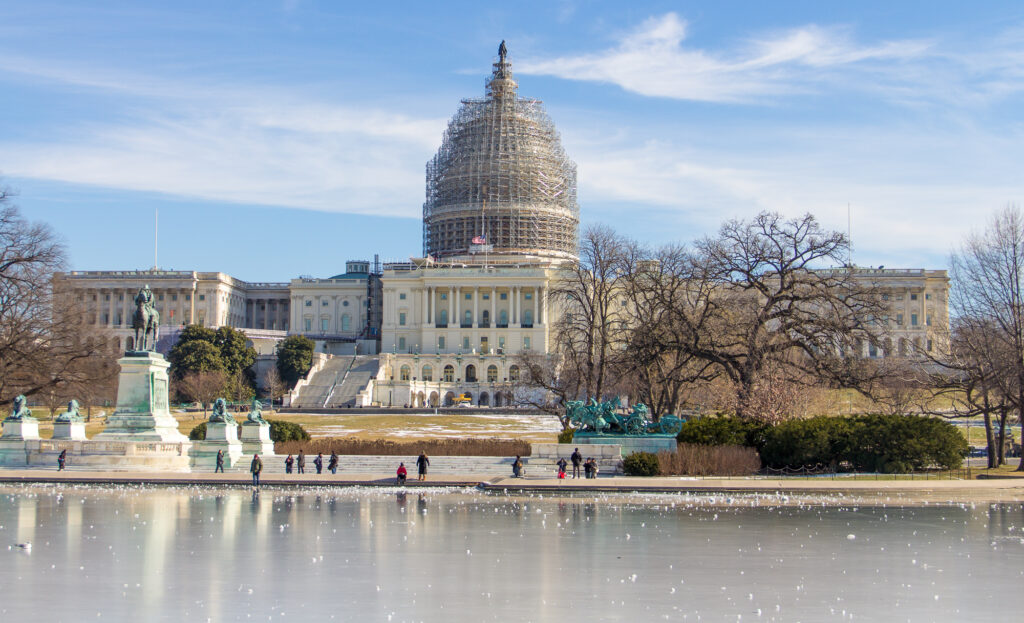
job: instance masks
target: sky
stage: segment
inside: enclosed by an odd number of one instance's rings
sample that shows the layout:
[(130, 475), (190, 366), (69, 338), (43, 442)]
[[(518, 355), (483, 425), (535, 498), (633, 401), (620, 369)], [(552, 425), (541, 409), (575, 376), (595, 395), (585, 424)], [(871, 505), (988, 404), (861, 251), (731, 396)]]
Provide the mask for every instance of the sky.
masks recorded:
[(653, 245), (690, 241), (714, 233), (726, 218), (748, 218), (766, 209), (795, 217), (810, 212), (827, 228), (852, 231), (854, 263), (865, 266), (943, 269), (960, 240), (1006, 204), (1024, 202), (1024, 4), (1009, 2), (555, 2), (338, 3), (289, 0), (274, 2), (0, 2), (0, 183), (17, 191), (16, 203), (28, 218), (49, 222), (66, 241), (72, 270), (176, 269), (225, 272), (246, 281), (284, 281), (302, 275), (326, 277), (343, 271), (346, 259), (402, 260), (420, 255), (425, 170), (462, 98), (481, 97), (501, 40), (505, 39), (521, 95), (542, 99), (577, 167), (583, 225), (601, 222)]

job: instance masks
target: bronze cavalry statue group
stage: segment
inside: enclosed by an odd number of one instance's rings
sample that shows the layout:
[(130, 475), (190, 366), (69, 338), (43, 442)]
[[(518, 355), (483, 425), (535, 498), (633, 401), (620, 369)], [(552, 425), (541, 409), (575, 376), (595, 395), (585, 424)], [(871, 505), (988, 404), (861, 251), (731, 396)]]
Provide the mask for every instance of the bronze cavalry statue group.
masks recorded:
[(598, 404), (593, 398), (588, 405), (582, 401), (569, 401), (565, 406), (570, 423), (579, 431), (616, 435), (638, 435), (657, 434), (676, 435), (682, 430), (683, 420), (671, 414), (663, 416), (656, 421), (651, 420), (646, 404), (635, 404), (629, 413), (620, 413), (620, 404), (618, 398)]

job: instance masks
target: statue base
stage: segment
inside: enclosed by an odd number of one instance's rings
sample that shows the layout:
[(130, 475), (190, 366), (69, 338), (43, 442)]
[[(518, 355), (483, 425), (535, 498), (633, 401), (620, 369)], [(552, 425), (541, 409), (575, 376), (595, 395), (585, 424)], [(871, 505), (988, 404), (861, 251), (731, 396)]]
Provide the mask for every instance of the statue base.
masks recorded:
[(225, 469), (229, 469), (236, 464), (243, 453), (243, 447), (238, 438), (237, 423), (213, 422), (207, 424), (206, 440), (194, 443), (191, 455), (193, 467), (216, 468), (216, 458), (218, 451), (223, 451)]
[(262, 423), (246, 421), (242, 423), (242, 436), (241, 440), (243, 452), (247, 455), (258, 454), (262, 456), (274, 456), (274, 444), (271, 440), (270, 435), (270, 427), (269, 423)]
[(113, 414), (108, 417), (105, 429), (93, 439), (100, 441), (134, 441), (145, 442), (190, 443), (187, 437), (179, 431), (177, 420), (169, 413), (168, 394), (168, 369), (170, 365), (162, 355), (153, 352), (129, 351), (118, 362), (121, 368), (119, 376), (116, 408)]
[(576, 445), (620, 445), (621, 456), (625, 456), (638, 452), (644, 452), (657, 453), (661, 451), (675, 452), (677, 448), (676, 435), (658, 433), (632, 436), (626, 435), (613, 435), (589, 432), (575, 432), (572, 443)]
[(3, 434), (2, 439), (12, 441), (36, 440), (40, 439), (38, 420), (25, 418), (20, 420), (5, 419), (2, 424), (2, 428)]
[(95, 439), (52, 439), (26, 442), (26, 466), (31, 467), (53, 468), (57, 466), (57, 458), (62, 450), (66, 450), (67, 467), (95, 471), (149, 471), (188, 472), (190, 465), (189, 451), (192, 443), (121, 441), (104, 441)]
[(30, 448), (39, 441), (38, 420), (33, 419), (9, 420), (4, 420), (2, 424), (3, 435), (0, 439), (0, 466), (23, 467), (28, 465)]
[(85, 426), (84, 422), (73, 422), (55, 422), (53, 426), (53, 439), (74, 440), (86, 440)]

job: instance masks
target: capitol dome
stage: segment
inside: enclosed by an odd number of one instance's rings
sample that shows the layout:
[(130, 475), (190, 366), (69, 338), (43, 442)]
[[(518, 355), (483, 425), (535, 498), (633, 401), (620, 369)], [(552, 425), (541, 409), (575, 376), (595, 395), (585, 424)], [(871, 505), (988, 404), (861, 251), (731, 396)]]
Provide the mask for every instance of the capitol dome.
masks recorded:
[(539, 100), (519, 97), (503, 41), (484, 98), (463, 100), (462, 106), (449, 123), (439, 150), (426, 167), (426, 198), (423, 216), (423, 242), (425, 255), (440, 258), (483, 252), (501, 256), (527, 256), (553, 260), (577, 258), (579, 212), (576, 193), (576, 164), (569, 159), (561, 145), (560, 136)]

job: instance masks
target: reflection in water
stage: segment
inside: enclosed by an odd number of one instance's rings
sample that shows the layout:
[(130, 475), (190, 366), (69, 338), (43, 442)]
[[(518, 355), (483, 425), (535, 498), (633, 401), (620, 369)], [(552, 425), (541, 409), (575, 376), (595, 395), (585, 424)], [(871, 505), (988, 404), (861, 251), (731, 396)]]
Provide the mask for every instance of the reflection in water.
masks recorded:
[(31, 555), (0, 548), (0, 585), (6, 588), (0, 619), (30, 620), (43, 602), (52, 618), (223, 620), (275, 619), (281, 616), (377, 620), (556, 620), (579, 619), (800, 620), (845, 619), (982, 620), (999, 614), (1018, 582), (1024, 549), (1019, 533), (1024, 514), (1022, 505), (907, 507), (742, 506), (714, 507), (676, 496), (612, 496), (598, 500), (490, 496), (474, 492), (417, 491), (414, 505), (405, 491), (274, 491), (76, 488), (62, 493), (51, 488), (0, 488), (0, 533), (36, 544)]

